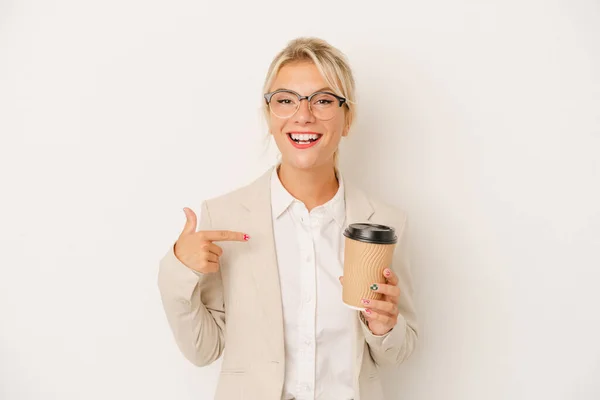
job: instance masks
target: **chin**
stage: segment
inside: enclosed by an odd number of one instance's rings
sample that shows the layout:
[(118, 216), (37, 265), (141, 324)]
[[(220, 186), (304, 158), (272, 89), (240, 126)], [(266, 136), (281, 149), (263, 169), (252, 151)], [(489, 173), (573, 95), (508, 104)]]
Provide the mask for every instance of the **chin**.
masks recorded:
[(297, 169), (308, 170), (319, 166), (324, 162), (314, 155), (297, 155), (297, 154), (292, 157), (287, 157), (285, 160), (286, 163), (292, 166)]

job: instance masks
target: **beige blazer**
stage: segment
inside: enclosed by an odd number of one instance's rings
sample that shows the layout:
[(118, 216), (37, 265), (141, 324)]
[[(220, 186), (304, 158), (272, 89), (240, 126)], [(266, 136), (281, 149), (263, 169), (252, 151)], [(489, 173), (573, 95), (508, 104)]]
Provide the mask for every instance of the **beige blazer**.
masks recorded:
[[(165, 312), (179, 349), (188, 360), (198, 366), (205, 366), (224, 356), (215, 398), (219, 400), (282, 400), (285, 367), (284, 342), (284, 328), (278, 270), (273, 234), (270, 195), (271, 168), (249, 185), (219, 197), (202, 202), (199, 229), (231, 230), (247, 233), (252, 237), (248, 242), (218, 242), (224, 251), (219, 273), (203, 275), (188, 268), (175, 257), (172, 245), (160, 262), (158, 284)], [(346, 224), (369, 221), (395, 227), (399, 238), (391, 266), (398, 276), (401, 293), (399, 305), (400, 316), (397, 324), (389, 334), (379, 337), (372, 334), (357, 310), (355, 322), (356, 344), (351, 350), (355, 358), (354, 373), (355, 400), (383, 400), (379, 368), (399, 365), (411, 354), (418, 338), (417, 321), (412, 299), (413, 289), (407, 249), (406, 214), (402, 211), (371, 198), (345, 179)]]

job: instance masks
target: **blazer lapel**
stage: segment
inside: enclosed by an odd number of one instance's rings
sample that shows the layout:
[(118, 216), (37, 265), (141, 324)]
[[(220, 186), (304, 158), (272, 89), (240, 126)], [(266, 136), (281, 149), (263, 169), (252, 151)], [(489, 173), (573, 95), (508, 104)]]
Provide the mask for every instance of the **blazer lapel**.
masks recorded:
[[(343, 178), (344, 180), (345, 191), (346, 225), (362, 222), (368, 222), (375, 211), (364, 192)], [(355, 399), (359, 399), (360, 395), (359, 391), (360, 387), (359, 382), (360, 371), (364, 354), (365, 340), (360, 320), (360, 312), (356, 311), (357, 315), (354, 319), (355, 340), (355, 346), (353, 350), (355, 362), (354, 374), (355, 392)]]
[(345, 193), (345, 201), (347, 225), (354, 223), (369, 221), (374, 212), (374, 209), (363, 191), (357, 188), (353, 183), (342, 177), (344, 181)]
[(251, 250), (252, 257), (249, 261), (248, 268), (252, 268), (253, 281), (262, 309), (257, 311), (263, 314), (262, 322), (265, 335), (273, 350), (273, 361), (284, 363), (285, 358), (284, 349), (284, 327), (281, 294), (272, 220), (270, 183), (271, 175), (274, 167), (271, 167), (260, 177), (256, 181), (249, 185), (243, 195), (242, 205), (249, 212), (250, 240), (248, 244)]

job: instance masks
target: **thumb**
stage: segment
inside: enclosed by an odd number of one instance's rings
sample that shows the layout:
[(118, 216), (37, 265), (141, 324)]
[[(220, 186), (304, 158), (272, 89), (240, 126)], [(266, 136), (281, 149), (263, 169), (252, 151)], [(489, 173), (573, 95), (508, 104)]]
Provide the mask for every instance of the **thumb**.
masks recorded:
[(185, 207), (183, 210), (186, 216), (186, 221), (182, 234), (189, 234), (194, 233), (196, 232), (197, 222), (197, 217), (193, 210), (189, 208)]

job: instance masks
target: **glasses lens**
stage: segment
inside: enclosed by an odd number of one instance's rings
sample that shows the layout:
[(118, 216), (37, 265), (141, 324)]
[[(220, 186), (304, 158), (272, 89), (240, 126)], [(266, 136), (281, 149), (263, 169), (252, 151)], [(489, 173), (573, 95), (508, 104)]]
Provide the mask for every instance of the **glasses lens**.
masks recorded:
[(272, 112), (277, 116), (282, 118), (286, 118), (291, 116), (295, 113), (298, 108), (298, 98), (295, 94), (287, 92), (278, 92), (273, 95), (269, 104)]
[(338, 109), (338, 104), (339, 102), (337, 98), (330, 94), (323, 93), (319, 93), (314, 96), (311, 100), (311, 109), (316, 118), (323, 120), (328, 120), (333, 118)]

